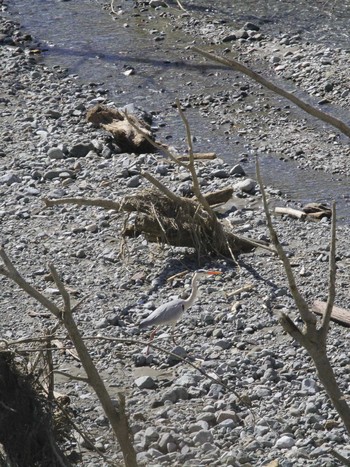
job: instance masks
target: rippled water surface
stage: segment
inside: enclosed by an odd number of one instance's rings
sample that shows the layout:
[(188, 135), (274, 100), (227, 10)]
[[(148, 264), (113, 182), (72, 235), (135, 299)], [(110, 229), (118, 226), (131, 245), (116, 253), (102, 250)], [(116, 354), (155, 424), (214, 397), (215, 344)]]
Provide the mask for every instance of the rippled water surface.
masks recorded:
[[(196, 89), (208, 94), (217, 90), (215, 79), (208, 79), (208, 74), (214, 72), (218, 65), (202, 65), (182, 61), (183, 49), (188, 43), (188, 37), (183, 37), (180, 32), (167, 30), (167, 40), (156, 42), (153, 35), (142, 26), (142, 18), (134, 15), (133, 0), (116, 0), (113, 8), (125, 11), (115, 22), (98, 0), (11, 0), (10, 10), (26, 29), (48, 49), (43, 58), (49, 66), (58, 65), (66, 67), (85, 81), (101, 83), (111, 91), (111, 96), (119, 106), (134, 102), (148, 110), (156, 110), (160, 108), (171, 108), (171, 102), (189, 92), (184, 83), (190, 81), (196, 84)], [(271, 0), (261, 1), (251, 0), (219, 1), (181, 0), (191, 10), (206, 11), (218, 19), (239, 27), (246, 21), (252, 21), (262, 26), (266, 32), (303, 32), (303, 37), (312, 42), (319, 42), (330, 47), (350, 48), (350, 0), (328, 2), (317, 0), (299, 2)], [(274, 157), (262, 155), (261, 159), (265, 183), (281, 189), (293, 198), (301, 202), (337, 200), (339, 217), (350, 224), (350, 208), (346, 200), (350, 189), (349, 179), (338, 180), (328, 173), (300, 171), (295, 164), (283, 162)], [(231, 164), (236, 163), (241, 151), (246, 149), (243, 141), (233, 148), (228, 147), (222, 129), (208, 135), (208, 122), (194, 110), (189, 110), (187, 114), (190, 121), (193, 134), (197, 136), (196, 151), (215, 151)], [(173, 135), (175, 144), (183, 137), (183, 130), (175, 111), (169, 113), (165, 128), (168, 135)], [(128, 66), (135, 67), (137, 73), (128, 81), (123, 73)], [(160, 32), (166, 25), (160, 22), (157, 26)], [(176, 1), (168, 1), (175, 7)], [(252, 163), (249, 170), (255, 171)]]

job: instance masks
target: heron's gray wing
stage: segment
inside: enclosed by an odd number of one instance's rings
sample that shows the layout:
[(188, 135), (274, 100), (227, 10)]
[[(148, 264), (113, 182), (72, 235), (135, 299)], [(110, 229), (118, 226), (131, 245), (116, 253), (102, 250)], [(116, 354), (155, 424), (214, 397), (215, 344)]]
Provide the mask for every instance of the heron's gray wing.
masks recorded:
[(148, 317), (141, 321), (140, 326), (142, 328), (154, 325), (168, 324), (175, 323), (179, 320), (185, 310), (185, 301), (181, 299), (176, 299), (161, 305), (148, 316)]

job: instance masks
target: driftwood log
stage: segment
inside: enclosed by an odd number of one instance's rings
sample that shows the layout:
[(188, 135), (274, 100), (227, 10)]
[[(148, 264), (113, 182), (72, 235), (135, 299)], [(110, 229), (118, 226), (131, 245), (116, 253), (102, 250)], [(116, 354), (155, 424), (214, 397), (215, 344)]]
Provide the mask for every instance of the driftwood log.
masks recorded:
[[(332, 320), (341, 324), (345, 326), (350, 327), (350, 310), (345, 309), (334, 305), (332, 309), (331, 317), (331, 321)], [(326, 311), (327, 303), (319, 300), (315, 300), (312, 305), (312, 311), (322, 316), (324, 316), (324, 315)]]
[[(143, 134), (135, 130), (135, 128), (126, 118), (124, 113), (115, 108), (111, 108), (99, 104), (88, 110), (87, 115), (87, 120), (95, 126), (99, 128), (102, 128), (111, 133), (116, 143), (123, 152), (133, 153), (154, 152), (154, 146), (147, 140)], [(154, 139), (149, 125), (135, 116), (130, 114), (128, 117), (131, 122), (137, 127), (142, 129), (145, 134), (152, 140)]]
[[(190, 247), (201, 253), (214, 253), (226, 256), (251, 251), (260, 245), (252, 240), (236, 235), (230, 230), (223, 226), (223, 231), (225, 235), (225, 242), (218, 242), (217, 233), (217, 226), (213, 220), (195, 199), (179, 197), (170, 198), (154, 189), (149, 189), (135, 195), (127, 196), (119, 200), (114, 201), (101, 199), (71, 198), (59, 199), (43, 199), (47, 207), (64, 204), (86, 205), (97, 206), (107, 209), (113, 209), (129, 213), (133, 212), (137, 213), (136, 219), (132, 223), (128, 223), (121, 234), (126, 237), (136, 237), (142, 233), (149, 242), (165, 243), (173, 246)], [(217, 197), (214, 193), (209, 195), (209, 202), (214, 204), (227, 201), (227, 197), (230, 193), (230, 189), (218, 191)]]
[(318, 220), (324, 217), (330, 218), (332, 214), (331, 209), (327, 205), (320, 203), (309, 203), (304, 206), (302, 210), (300, 210), (288, 207), (275, 207), (275, 214), (285, 214), (291, 217), (299, 219), (307, 219)]

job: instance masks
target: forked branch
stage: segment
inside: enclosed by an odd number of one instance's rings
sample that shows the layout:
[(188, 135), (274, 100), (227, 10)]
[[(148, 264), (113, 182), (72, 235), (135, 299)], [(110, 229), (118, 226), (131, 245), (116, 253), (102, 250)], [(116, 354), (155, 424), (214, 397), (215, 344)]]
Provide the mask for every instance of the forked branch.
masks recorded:
[(244, 65), (236, 60), (224, 58), (195, 47), (191, 49), (208, 59), (222, 64), (230, 68), (238, 71), (246, 75), (273, 92), (287, 99), (312, 116), (329, 124), (336, 128), (350, 138), (350, 127), (343, 121), (329, 114), (322, 111), (300, 99), (296, 95), (286, 91)]
[(125, 464), (128, 467), (137, 467), (136, 454), (132, 444), (127, 417), (121, 403), (118, 410), (115, 408), (101, 377), (96, 368), (76, 324), (72, 314), (70, 296), (56, 270), (52, 263), (48, 266), (62, 297), (64, 305), (63, 309), (58, 308), (55, 303), (48, 299), (27, 282), (18, 272), (9, 258), (6, 254), (3, 248), (0, 248), (0, 255), (5, 265), (0, 267), (0, 273), (17, 283), (25, 292), (34, 298), (45, 307), (57, 318), (62, 321), (75, 347), (88, 378), (89, 382), (95, 391), (110, 422), (123, 453)]
[(335, 296), (335, 226), (336, 222), (335, 207), (333, 204), (332, 221), (332, 228), (329, 270), (329, 289), (327, 305), (327, 309), (320, 328), (317, 330), (317, 321), (298, 289), (293, 275), (290, 263), (279, 241), (271, 220), (271, 216), (269, 212), (264, 188), (260, 172), (259, 163), (257, 159), (256, 164), (256, 172), (262, 195), (266, 218), (272, 241), (275, 246), (279, 256), (282, 261), (292, 295), (301, 317), (304, 322), (305, 326), (302, 330), (284, 313), (280, 315), (280, 321), (284, 329), (305, 348), (311, 357), (315, 365), (319, 378), (339, 415), (342, 419), (349, 434), (350, 434), (350, 409), (336, 379), (331, 363), (327, 355), (326, 340), (329, 327), (329, 323)]

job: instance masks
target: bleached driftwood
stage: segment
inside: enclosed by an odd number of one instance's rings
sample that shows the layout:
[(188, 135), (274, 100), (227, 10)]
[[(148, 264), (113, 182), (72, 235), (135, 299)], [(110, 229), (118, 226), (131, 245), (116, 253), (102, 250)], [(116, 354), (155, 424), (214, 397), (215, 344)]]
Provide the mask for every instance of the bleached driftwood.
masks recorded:
[[(333, 306), (331, 314), (331, 320), (342, 324), (346, 326), (350, 327), (350, 310), (348, 310), (344, 308), (333, 305)], [(325, 312), (327, 304), (327, 303), (319, 300), (315, 300), (312, 306), (312, 310), (316, 313), (323, 316)]]
[(276, 207), (275, 209), (275, 213), (278, 214), (285, 214), (298, 219), (303, 219), (308, 215), (304, 212), (293, 208), (285, 207)]

